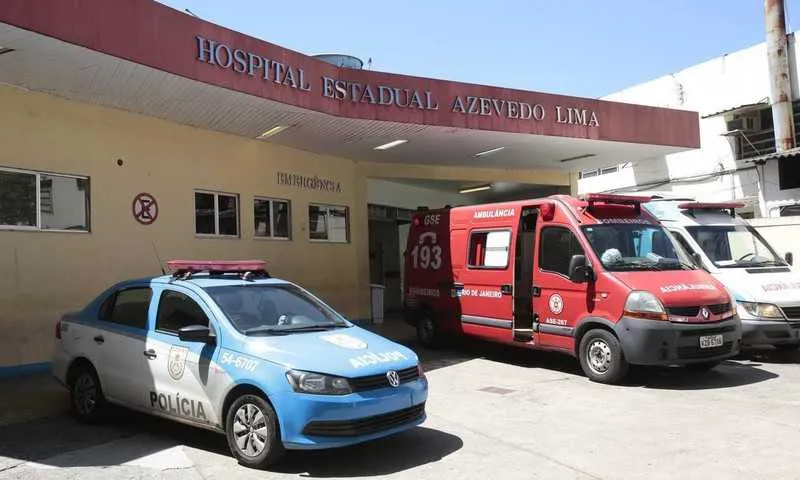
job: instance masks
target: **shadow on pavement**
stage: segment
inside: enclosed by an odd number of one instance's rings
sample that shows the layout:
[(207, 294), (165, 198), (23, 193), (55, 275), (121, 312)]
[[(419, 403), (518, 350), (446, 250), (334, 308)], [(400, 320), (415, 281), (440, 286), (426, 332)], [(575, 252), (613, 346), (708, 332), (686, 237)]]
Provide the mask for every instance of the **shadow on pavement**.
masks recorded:
[[(418, 344), (412, 328), (390, 323), (384, 334), (416, 351), (422, 360), (426, 372), (480, 358), (525, 368), (539, 368), (558, 372), (582, 378), (589, 383), (582, 372), (577, 359), (565, 353), (538, 351), (495, 343), (479, 339), (463, 338), (451, 343), (445, 348), (433, 350), (425, 348)], [(669, 390), (697, 390), (739, 387), (770, 380), (778, 377), (778, 375), (759, 368), (759, 364), (746, 361), (755, 359), (764, 363), (800, 363), (800, 352), (768, 349), (756, 351), (747, 351), (732, 361), (728, 361), (714, 369), (706, 372), (694, 372), (681, 367), (671, 368), (633, 367), (624, 386)]]
[(743, 350), (737, 359), (754, 361), (769, 364), (800, 364), (800, 350), (782, 350), (766, 347), (762, 348), (754, 348)]
[(681, 367), (663, 368), (637, 368), (632, 370), (631, 375), (628, 381), (628, 386), (640, 387), (663, 390), (703, 390), (739, 387), (758, 383), (778, 378), (779, 375), (767, 371), (750, 364), (734, 361), (727, 361), (711, 370), (703, 372), (695, 372)]
[[(181, 462), (169, 448), (182, 446), (230, 457), (230, 453), (224, 435), (118, 408), (113, 418), (100, 425), (84, 425), (66, 414), (13, 425), (0, 429), (0, 474), (11, 473), (16, 466), (29, 462), (49, 467), (65, 468), (84, 467), (107, 467), (139, 462), (145, 457), (157, 454), (165, 455), (159, 463)], [(344, 476), (348, 477), (381, 476), (410, 469), (439, 460), (461, 448), (464, 444), (459, 437), (425, 427), (418, 428), (390, 437), (350, 447), (319, 451), (292, 451), (278, 464), (271, 469), (276, 472), (291, 473), (320, 478)]]
[(354, 446), (337, 449), (314, 451), (292, 451), (277, 465), (272, 470), (276, 472), (298, 474), (304, 477), (321, 478), (344, 477), (371, 477), (388, 475), (419, 467), (426, 464), (438, 461), (462, 448), (463, 442), (459, 437), (433, 429), (422, 427), (418, 427), (412, 430), (390, 437)]

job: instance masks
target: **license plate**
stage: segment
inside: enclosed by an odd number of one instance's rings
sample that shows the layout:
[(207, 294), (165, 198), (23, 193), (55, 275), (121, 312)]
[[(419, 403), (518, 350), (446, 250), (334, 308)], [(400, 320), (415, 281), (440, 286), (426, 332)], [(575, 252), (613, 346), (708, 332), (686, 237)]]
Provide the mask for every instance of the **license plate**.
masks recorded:
[(723, 335), (719, 334), (718, 335), (700, 336), (699, 339), (700, 344), (700, 348), (709, 348), (718, 347), (723, 345)]

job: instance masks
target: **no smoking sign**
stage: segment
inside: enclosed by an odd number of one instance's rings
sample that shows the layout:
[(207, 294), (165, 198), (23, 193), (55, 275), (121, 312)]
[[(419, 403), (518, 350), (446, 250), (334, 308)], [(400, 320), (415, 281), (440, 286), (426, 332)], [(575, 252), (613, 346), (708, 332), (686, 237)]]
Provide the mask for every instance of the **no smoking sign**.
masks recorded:
[(140, 193), (135, 196), (132, 206), (133, 217), (141, 224), (146, 225), (152, 224), (158, 218), (158, 205), (156, 200), (150, 193)]

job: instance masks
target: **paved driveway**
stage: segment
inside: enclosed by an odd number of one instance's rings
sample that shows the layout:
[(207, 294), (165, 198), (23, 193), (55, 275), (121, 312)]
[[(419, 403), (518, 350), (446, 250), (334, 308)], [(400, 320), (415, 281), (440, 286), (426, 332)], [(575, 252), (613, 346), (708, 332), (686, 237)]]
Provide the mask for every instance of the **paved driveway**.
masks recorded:
[[(4, 407), (0, 430), (0, 479), (120, 478), (243, 479), (256, 478), (385, 478), (477, 479), (586, 478), (621, 479), (800, 478), (800, 356), (765, 352), (749, 355), (702, 374), (665, 370), (638, 370), (628, 385), (612, 387), (591, 383), (579, 374), (576, 363), (568, 357), (474, 343), (455, 351), (421, 351), (431, 383), (428, 422), (422, 427), (396, 437), (341, 450), (291, 454), (273, 473), (240, 468), (228, 454), (223, 436), (132, 413), (102, 428), (77, 425), (63, 410), (63, 393), (45, 379), (0, 384), (0, 407)], [(389, 334), (415, 347), (408, 331), (399, 326)], [(7, 414), (12, 405), (20, 415)]]

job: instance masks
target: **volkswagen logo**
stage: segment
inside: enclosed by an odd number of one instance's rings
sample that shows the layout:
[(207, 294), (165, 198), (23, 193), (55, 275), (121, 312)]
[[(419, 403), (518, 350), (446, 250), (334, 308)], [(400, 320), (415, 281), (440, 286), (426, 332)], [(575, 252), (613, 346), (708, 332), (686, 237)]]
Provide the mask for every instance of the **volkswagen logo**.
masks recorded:
[(701, 314), (704, 320), (708, 320), (710, 316), (710, 313), (708, 309), (704, 307), (701, 310)]
[(397, 372), (393, 370), (391, 370), (386, 373), (386, 377), (389, 383), (392, 387), (398, 387), (400, 384), (400, 380), (399, 376)]

